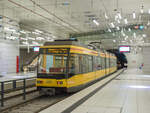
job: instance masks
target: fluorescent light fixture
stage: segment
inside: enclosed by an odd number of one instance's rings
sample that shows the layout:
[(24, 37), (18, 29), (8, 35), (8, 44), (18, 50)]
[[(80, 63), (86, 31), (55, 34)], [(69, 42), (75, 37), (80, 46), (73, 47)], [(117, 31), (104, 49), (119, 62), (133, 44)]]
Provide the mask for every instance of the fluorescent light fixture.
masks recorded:
[(150, 13), (150, 8), (148, 11), (149, 15)]
[(4, 27), (4, 30), (12, 32), (16, 32), (16, 30), (15, 29), (7, 28), (9, 27)]
[(41, 33), (37, 32), (32, 32), (33, 34), (37, 34), (37, 35)]
[(19, 35), (21, 34), (17, 32), (13, 32), (15, 33), (14, 34)]
[(44, 38), (42, 37), (37, 37), (36, 40), (44, 40)]
[(121, 34), (122, 32), (122, 36), (126, 36), (124, 32), (123, 31), (122, 29)]
[(21, 43), (27, 45), (29, 44), (29, 43), (25, 41), (23, 42)]
[(117, 22), (118, 18), (118, 15), (115, 15), (115, 19)]
[(121, 29), (117, 26), (116, 29), (119, 30)]
[(98, 26), (99, 24), (94, 18), (93, 22)]
[(116, 42), (116, 40), (113, 40), (113, 42)]
[(136, 33), (134, 31), (133, 35), (135, 39), (136, 37)]
[(105, 18), (108, 19), (108, 17), (106, 13), (105, 14)]
[(147, 25), (149, 26), (150, 25), (150, 21), (148, 21)]
[(18, 39), (18, 37), (12, 36), (8, 37), (10, 36), (7, 36), (6, 39), (10, 39), (13, 40)]
[(52, 36), (53, 40), (54, 39), (58, 38), (56, 36)]
[(119, 11), (117, 14), (119, 19), (122, 19), (122, 17)]
[(117, 20), (118, 23), (121, 23), (120, 20)]
[(108, 29), (109, 32), (111, 32), (111, 29)]
[(125, 39), (126, 41), (128, 38), (128, 36), (126, 36)]
[(29, 39), (21, 37), (19, 38), (22, 40), (28, 41), (27, 40)]
[(42, 33), (44, 32), (37, 29), (35, 29), (35, 32)]
[(115, 26), (113, 22), (109, 24), (112, 26), (110, 27), (115, 28)]
[(127, 18), (124, 19), (125, 24), (128, 24)]
[(125, 37), (126, 36), (125, 33), (121, 34)]
[(35, 40), (35, 38), (29, 37), (28, 38), (28, 39), (33, 40)]
[(133, 19), (137, 18), (136, 17), (136, 15), (134, 11), (133, 13)]
[(141, 7), (140, 11), (143, 15), (144, 12), (143, 7), (142, 9)]
[(129, 33), (131, 30), (131, 28), (128, 28)]
[(145, 34), (142, 35), (144, 38), (148, 36)]
[(23, 30), (22, 30), (19, 32), (25, 34), (27, 33)]

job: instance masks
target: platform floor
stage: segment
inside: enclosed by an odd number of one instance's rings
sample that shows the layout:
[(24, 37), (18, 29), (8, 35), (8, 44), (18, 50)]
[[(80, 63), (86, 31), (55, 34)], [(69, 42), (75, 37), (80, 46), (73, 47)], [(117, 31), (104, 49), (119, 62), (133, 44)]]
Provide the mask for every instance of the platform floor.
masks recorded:
[(150, 113), (150, 75), (144, 75), (141, 70), (137, 69), (133, 69), (131, 70), (127, 70), (122, 74), (115, 79), (104, 88), (97, 93), (86, 101), (86, 102), (81, 105), (73, 111), (71, 112), (74, 113)]
[[(117, 77), (108, 84), (101, 89), (91, 97), (86, 100), (85, 102), (78, 106), (74, 109), (72, 109), (71, 113), (150, 113), (150, 75), (144, 75), (140, 69), (131, 69), (129, 70), (125, 70), (124, 73), (123, 73)], [(42, 113), (48, 113), (49, 110), (51, 110), (50, 108), (41, 112)], [(64, 109), (63, 112), (61, 110), (60, 113), (64, 113)], [(70, 100), (70, 104), (71, 102), (73, 100)], [(72, 98), (70, 97), (69, 97), (70, 99)], [(57, 105), (58, 104), (54, 105), (57, 106)], [(56, 108), (54, 107), (53, 107), (51, 108)]]

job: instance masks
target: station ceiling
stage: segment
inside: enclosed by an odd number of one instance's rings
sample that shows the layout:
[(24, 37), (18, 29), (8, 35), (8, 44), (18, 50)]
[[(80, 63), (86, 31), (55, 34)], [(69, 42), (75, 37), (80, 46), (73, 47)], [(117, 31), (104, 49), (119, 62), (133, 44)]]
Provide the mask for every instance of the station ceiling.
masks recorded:
[[(42, 36), (45, 37), (55, 36), (54, 38), (60, 39), (67, 38), (73, 34), (79, 34), (79, 35), (84, 33), (86, 35), (80, 36), (80, 40), (84, 40), (86, 43), (92, 41), (101, 41), (103, 45), (107, 46), (109, 48), (116, 47), (120, 44), (131, 44), (135, 41), (138, 46), (144, 45), (144, 43), (149, 43), (149, 39), (150, 11), (150, 0), (0, 0), (0, 14), (2, 17), (19, 23), (19, 27), (24, 30), (33, 32), (36, 28), (37, 29), (43, 32)], [(141, 25), (145, 27), (141, 30), (141, 29), (130, 29), (129, 25)], [(104, 33), (100, 33), (96, 35), (91, 35), (87, 36), (86, 34), (93, 32), (101, 30), (107, 31)], [(113, 29), (119, 30), (114, 32)]]

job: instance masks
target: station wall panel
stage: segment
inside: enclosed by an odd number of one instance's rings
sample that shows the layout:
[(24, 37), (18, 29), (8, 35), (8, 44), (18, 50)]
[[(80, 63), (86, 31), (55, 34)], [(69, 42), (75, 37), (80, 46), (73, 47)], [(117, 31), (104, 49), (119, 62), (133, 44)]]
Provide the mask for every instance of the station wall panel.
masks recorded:
[(19, 48), (18, 44), (19, 45), (17, 41), (1, 40), (0, 41), (0, 74), (11, 73), (15, 73), (16, 71), (16, 56), (19, 56)]
[(142, 52), (143, 58), (143, 64), (144, 64), (143, 68), (143, 72), (148, 73), (146, 74), (150, 74), (150, 47), (144, 47), (143, 50), (143, 54)]
[(128, 68), (139, 68), (143, 61), (143, 57), (142, 53), (135, 53), (137, 54), (133, 53), (127, 53), (124, 55), (126, 55), (128, 63)]

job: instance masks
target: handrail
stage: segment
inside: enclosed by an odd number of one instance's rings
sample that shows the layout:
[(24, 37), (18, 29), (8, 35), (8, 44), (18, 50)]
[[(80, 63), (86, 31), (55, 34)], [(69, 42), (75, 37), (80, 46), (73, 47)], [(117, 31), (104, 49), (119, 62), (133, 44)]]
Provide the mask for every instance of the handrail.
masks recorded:
[(30, 58), (28, 62), (23, 65), (24, 66), (26, 66), (32, 63), (33, 60), (38, 57), (40, 53), (37, 54)]
[(37, 77), (30, 77), (28, 78), (17, 79), (2, 81), (0, 81), (1, 87), (0, 96), (1, 94), (1, 107), (4, 107), (4, 100), (5, 88), (4, 90), (5, 83), (12, 82), (13, 88), (12, 90), (16, 91), (14, 90), (18, 87), (16, 87), (16, 83), (17, 81), (21, 81), (22, 79), (23, 83), (23, 100), (26, 100), (26, 80), (35, 78)]

